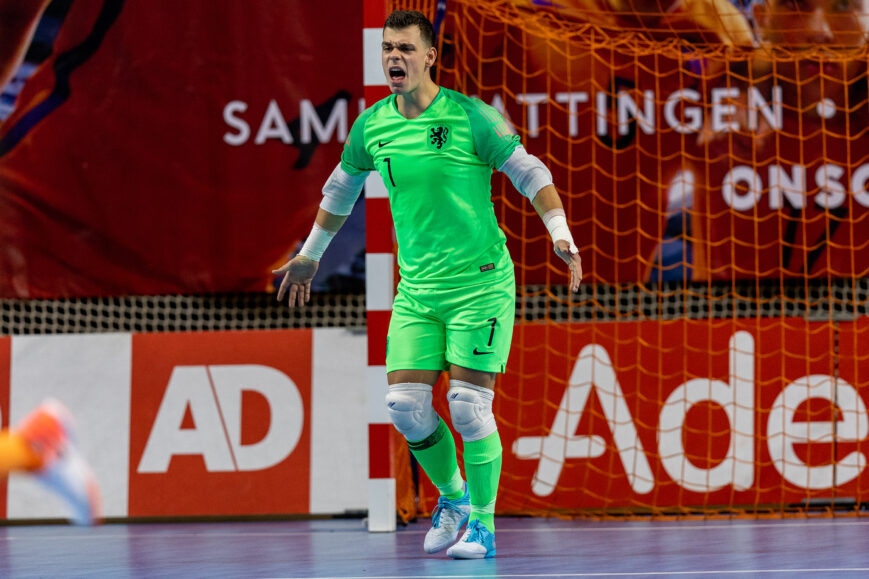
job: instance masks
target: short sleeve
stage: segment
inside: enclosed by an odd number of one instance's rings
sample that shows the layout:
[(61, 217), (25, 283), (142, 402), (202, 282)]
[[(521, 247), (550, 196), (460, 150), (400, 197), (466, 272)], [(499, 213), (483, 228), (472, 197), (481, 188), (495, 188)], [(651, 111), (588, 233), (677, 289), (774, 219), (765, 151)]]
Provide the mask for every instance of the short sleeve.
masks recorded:
[(503, 117), (495, 108), (487, 105), (478, 99), (466, 99), (463, 104), (470, 123), (477, 155), (494, 169), (501, 166), (521, 143), (519, 136), (512, 131)]
[(364, 135), (365, 129), (365, 125), (371, 113), (372, 109), (368, 109), (359, 116), (353, 124), (349, 135), (345, 143), (341, 158), (341, 168), (347, 173), (351, 175), (359, 175), (374, 170), (373, 158), (366, 149)]

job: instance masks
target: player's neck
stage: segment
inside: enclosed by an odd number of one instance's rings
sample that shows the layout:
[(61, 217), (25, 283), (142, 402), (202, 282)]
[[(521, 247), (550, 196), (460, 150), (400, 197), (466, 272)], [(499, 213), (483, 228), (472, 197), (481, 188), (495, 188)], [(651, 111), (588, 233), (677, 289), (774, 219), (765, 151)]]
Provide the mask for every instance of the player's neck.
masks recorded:
[(430, 79), (428, 79), (410, 93), (397, 95), (396, 102), (399, 113), (407, 119), (413, 119), (419, 117), (428, 107), (432, 103), (439, 93), (440, 87)]

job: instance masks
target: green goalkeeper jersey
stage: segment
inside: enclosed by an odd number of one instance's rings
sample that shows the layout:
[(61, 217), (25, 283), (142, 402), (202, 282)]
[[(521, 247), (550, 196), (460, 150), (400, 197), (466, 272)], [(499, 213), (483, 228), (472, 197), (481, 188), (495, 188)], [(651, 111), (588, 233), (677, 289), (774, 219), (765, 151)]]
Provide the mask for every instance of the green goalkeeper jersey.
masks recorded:
[(506, 239), (497, 222), (491, 199), (491, 176), (493, 168), (500, 167), (520, 144), (519, 137), (511, 132), (503, 118), (496, 110), (480, 101), (441, 87), (435, 99), (419, 117), (408, 120), (398, 112), (395, 94), (383, 99), (364, 111), (354, 123), (342, 153), (341, 168), (349, 174), (356, 175), (373, 170), (378, 171), (388, 191), (398, 245), (398, 258), (403, 285), (413, 288), (451, 288), (504, 279), (513, 275), (513, 266), (506, 248)]

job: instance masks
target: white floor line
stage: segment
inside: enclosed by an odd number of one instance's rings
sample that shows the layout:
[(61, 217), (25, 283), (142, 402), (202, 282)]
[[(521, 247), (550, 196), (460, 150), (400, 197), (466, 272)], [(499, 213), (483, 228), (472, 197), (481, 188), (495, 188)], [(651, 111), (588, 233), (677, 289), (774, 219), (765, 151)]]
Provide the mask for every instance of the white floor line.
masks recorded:
[[(668, 571), (632, 572), (618, 573), (568, 573), (546, 574), (505, 574), (501, 573), (493, 574), (446, 575), (380, 576), (338, 576), (333, 579), (448, 579), (525, 578), (531, 579), (538, 578), (565, 577), (636, 577), (710, 575), (734, 575), (782, 573), (791, 574), (800, 573), (807, 574), (826, 573), (869, 572), (869, 568), (829, 568), (807, 569), (763, 569), (729, 570)], [(314, 577), (308, 578), (293, 578), (296, 579), (318, 579)]]
[[(498, 529), (497, 533), (503, 534), (514, 533), (602, 533), (645, 532), (651, 530), (662, 532), (702, 531), (767, 528), (782, 528), (812, 526), (814, 528), (840, 525), (857, 526), (869, 526), (869, 520), (840, 519), (825, 520), (814, 519), (777, 522), (756, 522), (748, 521), (729, 524), (717, 521), (706, 524), (683, 524), (679, 521), (662, 521), (655, 523), (640, 522), (640, 524), (603, 522), (598, 526), (596, 522), (586, 521), (580, 526), (549, 528), (540, 527), (517, 529)], [(358, 534), (367, 530), (363, 528), (341, 529), (310, 529), (271, 531), (193, 531), (175, 532), (163, 528), (150, 535), (146, 532), (132, 533), (112, 533), (108, 527), (103, 527), (102, 532), (91, 532), (84, 534), (79, 534), (71, 530), (69, 534), (46, 535), (39, 533), (31, 533), (26, 536), (7, 536), (0, 536), (0, 541), (43, 540), (79, 540), (120, 538), (126, 540), (132, 537), (161, 534), (174, 537), (218, 537), (257, 536), (261, 537), (321, 534)], [(414, 535), (426, 533), (428, 529), (422, 525), (419, 529), (399, 529), (397, 533)], [(134, 525), (129, 528), (143, 528), (138, 525)], [(220, 525), (225, 523), (214, 523)]]
[[(498, 528), (497, 533), (574, 533), (588, 532), (593, 533), (617, 532), (672, 531), (725, 530), (751, 528), (782, 528), (811, 526), (820, 527), (841, 525), (860, 526), (869, 526), (869, 520), (860, 520), (841, 518), (837, 519), (806, 519), (776, 522), (762, 522), (744, 521), (737, 523), (729, 523), (722, 521), (711, 521), (707, 524), (698, 524), (695, 520), (686, 525), (684, 521), (660, 521), (653, 523), (639, 521), (635, 522), (601, 522), (599, 527), (595, 521), (575, 521), (584, 522), (583, 526), (548, 528), (541, 527), (525, 528)], [(358, 533), (360, 529), (351, 529), (260, 532), (231, 532), (226, 535), (285, 535), (319, 533)], [(409, 534), (425, 534), (429, 530), (424, 524), (418, 529), (399, 529), (396, 533)], [(210, 535), (221, 535), (221, 532), (211, 532)]]
[[(800, 527), (811, 525), (815, 527), (822, 526), (848, 525), (869, 526), (869, 520), (860, 520), (839, 518), (826, 520), (816, 519), (807, 519), (776, 522), (759, 522), (745, 521), (737, 523), (729, 523), (722, 521), (711, 521), (706, 524), (698, 524), (695, 520), (686, 525), (684, 521), (635, 522), (629, 526), (630, 522), (615, 523), (609, 522), (601, 522), (605, 527), (593, 528), (594, 521), (588, 521), (588, 526), (573, 528), (531, 529), (502, 529), (498, 532), (520, 532), (525, 533), (539, 531), (550, 533), (555, 532), (625, 532), (646, 531), (652, 529), (659, 531), (686, 531), (755, 528), (775, 528)], [(627, 525), (623, 527), (614, 525)]]

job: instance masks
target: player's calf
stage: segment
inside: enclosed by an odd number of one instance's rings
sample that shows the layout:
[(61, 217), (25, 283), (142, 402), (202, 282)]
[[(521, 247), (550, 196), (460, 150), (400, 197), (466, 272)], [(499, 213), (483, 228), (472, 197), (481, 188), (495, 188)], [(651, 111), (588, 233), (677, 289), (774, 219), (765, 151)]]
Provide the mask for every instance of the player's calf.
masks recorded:
[[(463, 438), (465, 471), (468, 482), (471, 510), (467, 533), (448, 555), (460, 558), (469, 558), (455, 553), (473, 553), (482, 557), (494, 557), (494, 513), (502, 460), (502, 449), (492, 409), (494, 394), (492, 390), (458, 380), (451, 380), (448, 398), (453, 425)], [(479, 546), (461, 545), (470, 542)], [(472, 528), (477, 530), (468, 535)]]
[(432, 514), (432, 526), (425, 537), (424, 549), (428, 554), (443, 550), (455, 541), (462, 526), (467, 522), (470, 512), (470, 502), (468, 492), (458, 468), (454, 439), (447, 426), (432, 408), (432, 386), (420, 383), (401, 383), (390, 387), (386, 400), (391, 419), (398, 430), (407, 438), (409, 447), (420, 465), (441, 494), (437, 505)]

